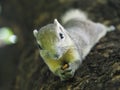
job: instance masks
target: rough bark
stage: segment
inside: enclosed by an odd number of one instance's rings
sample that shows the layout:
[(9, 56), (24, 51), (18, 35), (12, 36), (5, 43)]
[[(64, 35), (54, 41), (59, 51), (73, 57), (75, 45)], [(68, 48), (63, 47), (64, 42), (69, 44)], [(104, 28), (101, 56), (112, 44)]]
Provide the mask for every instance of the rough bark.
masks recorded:
[[(16, 35), (18, 36), (19, 40), (16, 49), (19, 49), (19, 54), (18, 59), (15, 59), (19, 62), (18, 64), (18, 68), (16, 65), (16, 69), (17, 73), (14, 78), (11, 86), (11, 90), (65, 90), (120, 90), (120, 36), (120, 23), (119, 25), (120, 19), (120, 0), (51, 0), (53, 1), (45, 0), (12, 0), (6, 1), (8, 0), (1, 0), (1, 4), (3, 8), (2, 14), (0, 17), (3, 21), (0, 21), (0, 25), (4, 26), (8, 26), (12, 27)], [(61, 82), (59, 78), (53, 75), (40, 57), (39, 54), (36, 44), (34, 37), (33, 39), (32, 31), (34, 28), (38, 28), (53, 21), (54, 18), (58, 18), (60, 21), (60, 16), (66, 11), (71, 8), (79, 8), (87, 12), (89, 17), (93, 19), (94, 21), (98, 21), (109, 25), (112, 24), (116, 26), (116, 30), (114, 32), (110, 32), (103, 38), (101, 40), (92, 50), (90, 53), (83, 62), (79, 69), (76, 73), (73, 79), (70, 80), (65, 82)]]

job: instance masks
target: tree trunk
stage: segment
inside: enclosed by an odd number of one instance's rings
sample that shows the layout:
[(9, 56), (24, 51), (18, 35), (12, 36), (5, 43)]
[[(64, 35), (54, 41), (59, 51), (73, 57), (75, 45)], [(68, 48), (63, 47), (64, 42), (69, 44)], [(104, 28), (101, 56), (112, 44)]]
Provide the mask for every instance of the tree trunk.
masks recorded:
[[(18, 66), (15, 65), (16, 67), (15, 71), (17, 72), (14, 76), (13, 82), (11, 85), (11, 90), (120, 90), (120, 23), (119, 25), (120, 19), (120, 0), (51, 0), (53, 1), (45, 0), (8, 0), (10, 1), (5, 0), (1, 0), (0, 3), (2, 6), (2, 12), (0, 18), (0, 27), (5, 26), (11, 27), (16, 35), (18, 36), (18, 42), (16, 45), (17, 52), (17, 59), (15, 58), (16, 62), (18, 62)], [(60, 16), (66, 11), (72, 8), (78, 8), (88, 13), (88, 16), (93, 20), (97, 22), (101, 22), (108, 25), (112, 25), (111, 24), (116, 26), (116, 30), (114, 32), (110, 32), (103, 38), (101, 40), (92, 50), (83, 62), (79, 69), (77, 71), (74, 77), (74, 78), (64, 82), (61, 82), (60, 79), (52, 74), (39, 55), (39, 52), (34, 38), (32, 33), (33, 29), (38, 28), (53, 21), (54, 18), (58, 18), (58, 20), (60, 20)], [(11, 56), (15, 57), (15, 54)]]

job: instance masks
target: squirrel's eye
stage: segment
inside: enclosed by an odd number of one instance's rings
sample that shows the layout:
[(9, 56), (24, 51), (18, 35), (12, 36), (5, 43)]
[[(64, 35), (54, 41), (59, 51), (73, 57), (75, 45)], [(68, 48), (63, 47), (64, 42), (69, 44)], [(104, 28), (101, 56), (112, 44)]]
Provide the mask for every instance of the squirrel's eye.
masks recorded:
[(63, 39), (64, 37), (65, 36), (61, 33), (59, 33), (60, 38)]
[(43, 48), (38, 44), (39, 49), (41, 50)]

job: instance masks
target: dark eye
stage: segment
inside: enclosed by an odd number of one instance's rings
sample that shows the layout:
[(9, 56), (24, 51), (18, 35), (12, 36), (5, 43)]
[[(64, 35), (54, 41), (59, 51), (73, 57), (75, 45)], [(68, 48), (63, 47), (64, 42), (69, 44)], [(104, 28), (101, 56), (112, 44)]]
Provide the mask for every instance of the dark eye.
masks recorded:
[(39, 49), (42, 50), (42, 47), (38, 44)]
[(65, 36), (61, 33), (59, 33), (60, 38), (63, 39), (64, 37)]

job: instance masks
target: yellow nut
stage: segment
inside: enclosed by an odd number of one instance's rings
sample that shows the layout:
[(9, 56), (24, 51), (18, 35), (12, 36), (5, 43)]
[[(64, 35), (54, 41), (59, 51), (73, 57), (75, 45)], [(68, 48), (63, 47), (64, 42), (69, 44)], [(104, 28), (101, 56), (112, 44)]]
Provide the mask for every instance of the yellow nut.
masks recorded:
[(65, 65), (61, 68), (64, 70), (70, 66), (67, 64), (63, 64)]

